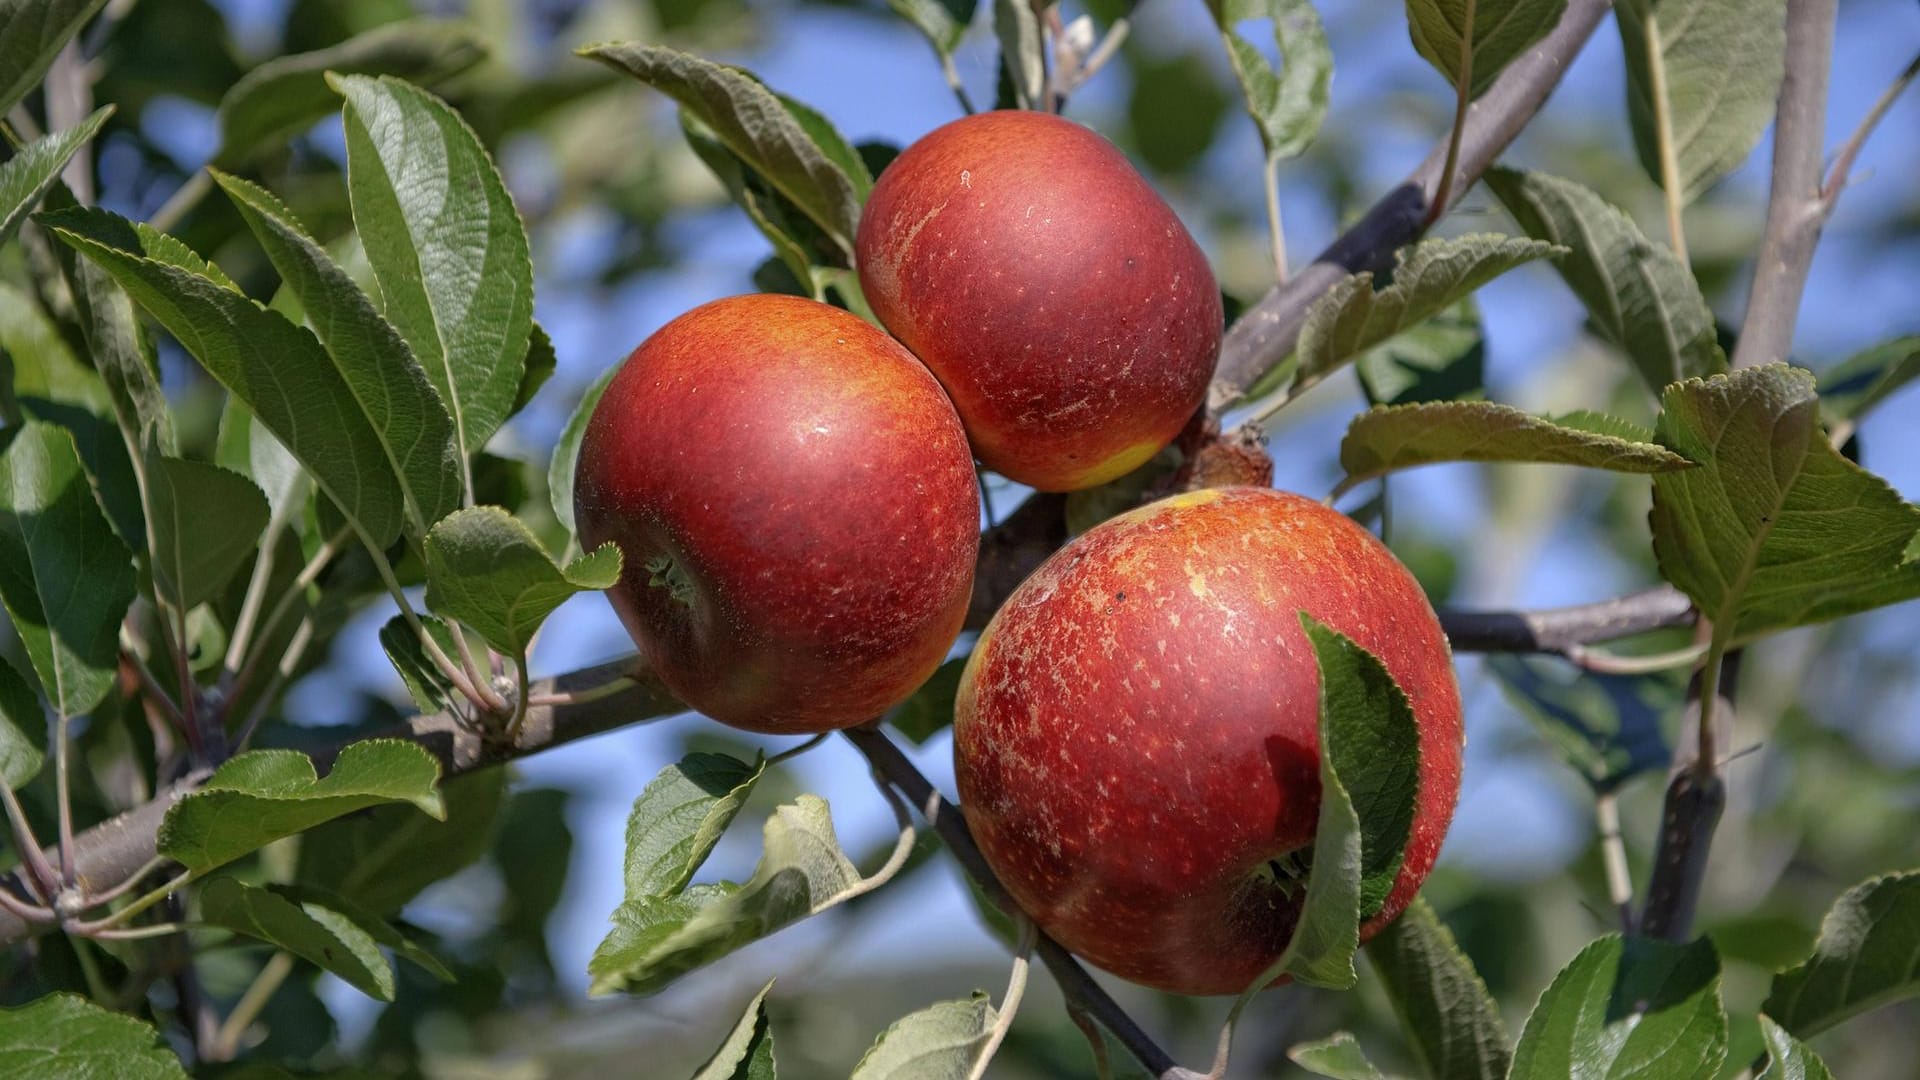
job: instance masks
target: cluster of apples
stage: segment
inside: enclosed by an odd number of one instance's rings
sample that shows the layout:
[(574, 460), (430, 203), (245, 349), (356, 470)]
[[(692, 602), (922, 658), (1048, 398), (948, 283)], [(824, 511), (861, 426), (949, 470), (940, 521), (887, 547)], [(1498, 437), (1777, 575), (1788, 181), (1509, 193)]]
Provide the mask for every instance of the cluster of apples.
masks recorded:
[[(1205, 257), (1171, 209), (1104, 137), (1055, 115), (998, 111), (956, 121), (918, 140), (881, 174), (862, 215), (856, 244), (862, 289), (889, 334), (838, 308), (793, 296), (753, 295), (712, 302), (675, 319), (640, 346), (609, 384), (582, 438), (575, 493), (578, 533), (589, 549), (611, 539), (624, 551), (626, 574), (609, 596), (644, 658), (672, 692), (707, 716), (748, 731), (814, 733), (868, 722), (913, 693), (950, 652), (968, 609), (980, 533), (975, 462), (1044, 492), (1102, 484), (1141, 465), (1177, 436), (1202, 402), (1222, 337), (1221, 297)], [(1315, 502), (1266, 489), (1232, 488), (1167, 498), (1094, 528), (1057, 553), (1012, 595), (976, 642), (955, 706), (955, 762), (963, 812), (983, 853), (1021, 906), (1064, 946), (1129, 980), (1184, 993), (1238, 993), (1279, 954), (1297, 921), (1298, 890), (1273, 868), (1310, 847), (1318, 805), (1318, 671), (1297, 615), (1302, 609), (1376, 653), (1408, 694), (1423, 736), (1419, 801), (1401, 873), (1368, 934), (1405, 908), (1431, 867), (1457, 798), (1462, 722), (1447, 644), (1424, 594), (1400, 563), (1363, 528)]]

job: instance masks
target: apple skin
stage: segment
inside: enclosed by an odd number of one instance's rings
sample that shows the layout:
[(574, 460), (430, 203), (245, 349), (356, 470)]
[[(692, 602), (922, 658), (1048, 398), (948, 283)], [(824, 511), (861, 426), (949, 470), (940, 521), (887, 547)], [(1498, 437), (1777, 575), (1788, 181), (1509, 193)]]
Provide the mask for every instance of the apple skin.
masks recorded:
[(862, 213), (856, 244), (862, 287), (876, 315), (940, 378), (956, 405), (979, 458), (990, 469), (1042, 491), (1068, 491), (1097, 485), (1134, 469), (1171, 441), (1201, 405), (1213, 372), (1223, 330), (1222, 297), (1204, 255), (1168, 205), (1110, 142), (1080, 124), (1029, 110), (976, 114), (943, 126), (915, 142), (882, 172)]
[(945, 658), (967, 612), (978, 543), (978, 489), (965, 433), (939, 384), (915, 358), (882, 331), (845, 311), (799, 297), (756, 295), (714, 301), (674, 319), (635, 350), (607, 387), (582, 437), (575, 484), (577, 533), (587, 550), (611, 540), (623, 550), (623, 577), (607, 594), (646, 662), (673, 694), (709, 717), (745, 730), (783, 734), (827, 731), (868, 721), (911, 694)]
[(1345, 516), (1310, 500), (1268, 489), (1227, 488), (1174, 496), (1103, 523), (1058, 552), (1018, 589), (984, 631), (963, 674), (956, 707), (954, 758), (963, 814), (986, 859), (1022, 907), (1060, 944), (1114, 974), (1152, 987), (1187, 994), (1238, 994), (1280, 955), (1298, 918), (1298, 903), (1260, 872), (1270, 861), (1312, 844), (1318, 810), (1318, 667), (1297, 613), (1304, 610), (1375, 653), (1407, 694), (1419, 728), (1422, 763), (1408, 849), (1383, 908), (1360, 928), (1363, 941), (1405, 908), (1431, 869), (1457, 802), (1463, 737), (1461, 707), (1447, 642), (1421, 588), (1384, 546)]

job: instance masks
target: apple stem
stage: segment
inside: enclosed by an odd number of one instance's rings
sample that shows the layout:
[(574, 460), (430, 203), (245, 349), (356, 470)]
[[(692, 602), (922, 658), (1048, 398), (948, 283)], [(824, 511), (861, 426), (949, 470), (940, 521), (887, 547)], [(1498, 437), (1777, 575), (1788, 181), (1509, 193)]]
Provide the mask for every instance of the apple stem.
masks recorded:
[(1445, 214), (1452, 197), (1455, 176), (1471, 101), (1476, 0), (1465, 0), (1462, 22), (1459, 56), (1459, 71), (1456, 87), (1456, 108), (1445, 159), (1434, 196), (1422, 225), (1423, 230), (1432, 226)]

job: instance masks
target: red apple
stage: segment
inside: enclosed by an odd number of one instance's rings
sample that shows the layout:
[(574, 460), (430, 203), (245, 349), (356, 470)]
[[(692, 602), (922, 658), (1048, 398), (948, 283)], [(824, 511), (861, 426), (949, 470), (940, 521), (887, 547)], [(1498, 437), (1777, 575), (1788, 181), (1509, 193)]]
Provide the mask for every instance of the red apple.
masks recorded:
[(1110, 142), (1078, 124), (1047, 113), (1004, 111), (976, 115), (942, 126), (910, 146), (881, 175), (862, 214), (856, 243), (862, 286), (876, 314), (937, 376), (950, 393), (982, 463), (1012, 479), (1045, 491), (1073, 490), (1100, 484), (1136, 468), (1173, 439), (1204, 400), (1224, 328), (1220, 293), (1205, 257), (1171, 209)]
[(623, 550), (625, 572), (609, 596), (645, 660), (669, 689), (699, 712), (741, 729), (776, 733), (818, 732), (862, 723), (909, 696), (944, 659), (966, 616), (978, 543), (978, 497), (974, 467), (963, 430), (941, 386), (913, 356), (879, 329), (840, 309), (794, 297), (755, 294), (708, 303), (670, 322), (635, 350), (605, 390), (582, 438), (574, 489), (578, 535), (588, 550), (610, 539)]
[(1363, 940), (1403, 910), (1430, 871), (1455, 807), (1461, 769), (1462, 715), (1448, 644), (1422, 589), (1385, 547), (1342, 514), (1307, 499), (1266, 489), (1230, 488), (1171, 497), (1106, 522), (1059, 551), (1016, 591), (983, 632), (962, 678), (955, 719), (955, 761), (963, 814), (988, 861), (1019, 903), (1059, 943), (1115, 974), (1153, 987), (1189, 994), (1240, 993), (1280, 955), (1298, 919), (1298, 882), (1277, 883), (1269, 865), (1312, 845), (1318, 810), (1318, 667), (1297, 613), (1303, 610), (1375, 653), (1406, 693), (1417, 721), (1422, 759), (1408, 847), (1383, 909), (1362, 926)]

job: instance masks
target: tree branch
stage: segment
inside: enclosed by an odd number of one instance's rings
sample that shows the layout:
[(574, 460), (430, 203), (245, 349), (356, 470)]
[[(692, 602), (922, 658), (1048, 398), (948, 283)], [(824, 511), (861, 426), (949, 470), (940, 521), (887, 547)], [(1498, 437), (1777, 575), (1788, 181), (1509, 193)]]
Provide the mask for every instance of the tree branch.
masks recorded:
[(1564, 654), (1581, 646), (1661, 629), (1691, 625), (1697, 617), (1689, 599), (1671, 586), (1662, 586), (1614, 599), (1584, 605), (1534, 611), (1475, 611), (1444, 609), (1437, 614), (1454, 652), (1508, 652)]
[(1822, 196), (1825, 111), (1834, 32), (1836, 0), (1788, 0), (1785, 71), (1777, 106), (1772, 177), (1766, 227), (1751, 286), (1745, 318), (1732, 359), (1733, 367), (1743, 368), (1786, 358), (1790, 353), (1798, 312), (1815, 249), (1830, 206)]
[[(931, 783), (883, 732), (871, 727), (850, 729), (843, 733), (868, 760), (875, 770), (918, 807), (932, 808), (927, 819), (968, 874), (997, 906), (1011, 914), (1021, 913), (1019, 907), (998, 880), (973, 841), (958, 808), (936, 792)], [(1149, 1073), (1162, 1080), (1196, 1080), (1200, 1075), (1177, 1065), (1071, 954), (1043, 933), (1037, 937), (1037, 948), (1070, 1006), (1104, 1025)]]
[[(1437, 146), (1405, 182), (1386, 195), (1307, 267), (1249, 308), (1227, 333), (1209, 400), (1209, 412), (1216, 416), (1236, 400), (1267, 371), (1291, 353), (1310, 304), (1351, 273), (1390, 268), (1393, 253), (1419, 237), (1439, 188), (1451, 138)], [(1457, 172), (1447, 203), (1456, 202), (1498, 157), (1539, 110), (1610, 7), (1608, 0), (1571, 0), (1559, 24), (1528, 53), (1509, 65), (1488, 91), (1470, 105), (1460, 129)]]

